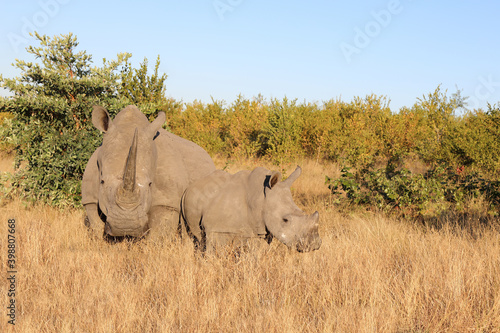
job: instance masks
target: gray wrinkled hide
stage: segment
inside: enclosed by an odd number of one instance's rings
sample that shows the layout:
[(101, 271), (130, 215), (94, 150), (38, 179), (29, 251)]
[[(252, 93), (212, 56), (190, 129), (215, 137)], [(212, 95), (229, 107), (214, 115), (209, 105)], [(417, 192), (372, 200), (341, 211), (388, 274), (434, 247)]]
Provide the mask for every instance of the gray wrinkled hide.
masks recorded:
[(82, 181), (82, 203), (87, 212), (86, 225), (99, 234), (105, 233), (112, 236), (142, 236), (151, 229), (152, 233), (171, 234), (177, 231), (179, 216), (179, 205), (182, 194), (190, 183), (214, 171), (215, 167), (209, 155), (200, 147), (161, 128), (165, 120), (165, 115), (162, 111), (156, 120), (150, 123), (142, 112), (135, 106), (127, 106), (112, 121), (103, 107), (94, 107), (92, 120), (94, 125), (104, 133), (102, 145), (94, 152), (87, 164)]
[(224, 171), (218, 170), (190, 185), (184, 193), (181, 203), (181, 215), (188, 233), (193, 239), (198, 248), (212, 250), (217, 247), (229, 244), (244, 245), (249, 239), (262, 238), (270, 241), (274, 237), (289, 247), (302, 252), (319, 249), (321, 242), (318, 232), (318, 226), (319, 214), (305, 215), (293, 202), (290, 187), (295, 179), (300, 175), (301, 171), (299, 166), (286, 181), (281, 182), (281, 174), (259, 167), (251, 171), (242, 171), (232, 175)]

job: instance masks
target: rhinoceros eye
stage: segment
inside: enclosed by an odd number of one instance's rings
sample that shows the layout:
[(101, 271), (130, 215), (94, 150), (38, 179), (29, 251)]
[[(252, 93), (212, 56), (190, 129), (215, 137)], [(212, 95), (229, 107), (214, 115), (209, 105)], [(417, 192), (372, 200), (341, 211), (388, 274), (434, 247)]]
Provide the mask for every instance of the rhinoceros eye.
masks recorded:
[(104, 180), (101, 180), (100, 183), (103, 184), (104, 184)]
[(287, 218), (283, 218), (283, 222), (287, 223), (288, 221), (288, 219)]

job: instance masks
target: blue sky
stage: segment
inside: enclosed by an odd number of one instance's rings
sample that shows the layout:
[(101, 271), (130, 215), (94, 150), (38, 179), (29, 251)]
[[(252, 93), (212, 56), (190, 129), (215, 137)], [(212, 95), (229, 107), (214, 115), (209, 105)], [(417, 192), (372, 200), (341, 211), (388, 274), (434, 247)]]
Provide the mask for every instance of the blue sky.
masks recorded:
[(158, 54), (161, 58), (161, 71), (167, 74), (167, 95), (184, 102), (222, 100), (230, 104), (241, 93), (246, 99), (262, 94), (265, 99), (284, 97), (318, 103), (332, 99), (352, 100), (356, 96), (363, 97), (370, 94), (385, 95), (391, 100), (390, 106), (393, 112), (404, 106), (411, 106), (423, 95), (434, 91), (438, 85), (452, 93), (458, 88), (469, 98), (469, 108), (485, 107), (488, 102), (492, 104), (500, 102), (500, 1), (426, 1), (422, 0), (342, 1), (265, 1), (259, 0), (93, 1), (62, 0), (14, 1), (2, 0), (0, 14), (0, 71), (6, 78), (20, 75), (11, 65), (17, 59), (30, 59), (24, 48), (34, 41), (25, 33), (36, 29), (39, 33), (51, 36), (71, 32), (78, 37), (80, 48), (93, 55), (94, 64), (100, 65), (104, 57), (112, 59), (120, 52), (132, 52), (132, 62), (136, 67), (146, 56), (152, 65)]

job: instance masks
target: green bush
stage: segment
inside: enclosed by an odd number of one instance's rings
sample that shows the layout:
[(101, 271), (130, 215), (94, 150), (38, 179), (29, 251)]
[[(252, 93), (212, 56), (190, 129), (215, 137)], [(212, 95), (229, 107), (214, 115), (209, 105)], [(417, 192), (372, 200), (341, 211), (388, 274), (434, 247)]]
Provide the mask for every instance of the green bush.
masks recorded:
[(318, 161), (325, 159), (336, 160), (340, 157), (341, 150), (338, 138), (341, 126), (339, 112), (342, 102), (331, 100), (324, 103), (322, 107), (315, 104), (303, 105), (301, 116), (303, 120), (302, 128), (301, 143), (304, 153), (308, 156), (314, 158)]
[(265, 154), (277, 165), (282, 165), (296, 158), (300, 157), (303, 153), (301, 146), (301, 136), (303, 119), (300, 116), (296, 100), (290, 101), (285, 97), (281, 102), (274, 98), (268, 106), (268, 120), (260, 137), (262, 141)]
[(460, 117), (456, 115), (456, 111), (464, 106), (465, 100), (461, 96), (459, 91), (450, 97), (447, 96), (446, 92), (442, 92), (439, 86), (434, 92), (420, 98), (410, 110), (416, 119), (418, 119), (415, 141), (413, 152), (426, 162), (433, 162), (441, 160), (445, 160), (452, 164), (456, 162), (455, 156), (453, 152), (452, 139), (454, 134), (453, 130), (460, 121)]
[(224, 127), (224, 136), (226, 145), (225, 152), (229, 157), (241, 158), (262, 157), (265, 153), (262, 142), (264, 135), (264, 129), (269, 127), (267, 114), (268, 110), (265, 106), (261, 97), (256, 98), (251, 101), (244, 98), (240, 95), (237, 99), (226, 111), (226, 119)]
[(488, 202), (491, 211), (497, 214), (500, 207), (500, 181), (483, 178), (476, 171), (464, 175), (464, 167), (455, 169), (438, 164), (425, 174), (414, 174), (407, 169), (394, 170), (392, 166), (371, 170), (365, 169), (353, 174), (348, 167), (341, 170), (341, 177), (337, 179), (326, 177), (325, 182), (333, 195), (337, 198), (337, 204), (344, 200), (352, 204), (370, 206), (386, 211), (406, 214), (411, 217), (426, 215), (438, 215), (445, 209), (462, 210), (467, 200), (482, 197)]
[(476, 110), (473, 112), (468, 112), (455, 127), (450, 142), (455, 156), (459, 163), (468, 166), (472, 165), (491, 174), (498, 176), (500, 175), (500, 105), (495, 106), (489, 105), (486, 112), (482, 110)]
[(342, 103), (339, 109), (340, 123), (341, 124), (340, 131), (337, 135), (338, 142), (336, 146), (338, 150), (337, 155), (340, 156), (340, 162), (360, 167), (364, 167), (374, 162), (375, 157), (383, 155), (384, 151), (384, 143), (383, 138), (384, 128), (387, 120), (391, 114), (385, 98), (371, 95), (364, 99), (356, 98), (350, 104)]
[(185, 104), (185, 106), (175, 117), (170, 119), (170, 127), (173, 133), (196, 143), (203, 147), (211, 155), (219, 153), (224, 153), (225, 149), (224, 132), (224, 121), (226, 117), (222, 101), (213, 101), (209, 104), (204, 104), (198, 101)]

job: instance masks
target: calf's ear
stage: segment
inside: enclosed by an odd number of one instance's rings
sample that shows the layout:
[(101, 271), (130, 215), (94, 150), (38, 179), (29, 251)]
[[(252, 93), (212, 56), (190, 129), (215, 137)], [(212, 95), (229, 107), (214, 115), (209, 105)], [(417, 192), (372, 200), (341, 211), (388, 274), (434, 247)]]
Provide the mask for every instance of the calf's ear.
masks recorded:
[(112, 122), (110, 117), (106, 109), (101, 106), (95, 106), (93, 107), (92, 118), (92, 122), (95, 127), (105, 133), (107, 132), (112, 125)]
[(270, 183), (270, 187), (273, 188), (281, 179), (281, 173), (277, 172), (273, 172), (271, 176)]
[(272, 170), (271, 175), (266, 176), (265, 187), (267, 187), (271, 189), (281, 180), (281, 173), (279, 172), (273, 171)]

